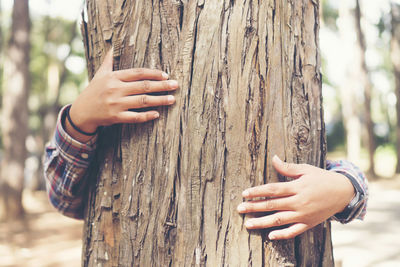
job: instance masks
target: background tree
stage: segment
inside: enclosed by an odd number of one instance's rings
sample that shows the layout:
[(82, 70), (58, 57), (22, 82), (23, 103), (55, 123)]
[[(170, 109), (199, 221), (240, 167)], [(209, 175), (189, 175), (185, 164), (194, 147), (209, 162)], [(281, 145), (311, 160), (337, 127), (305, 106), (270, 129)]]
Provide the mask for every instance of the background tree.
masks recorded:
[(275, 153), (290, 162), (308, 163), (324, 167), (325, 141), (321, 102), (320, 58), (318, 53), (319, 3), (314, 1), (199, 1), (117, 1), (113, 2), (87, 1), (87, 21), (82, 25), (90, 78), (95, 73), (108, 49), (114, 47), (114, 68), (146, 67), (163, 69), (180, 82), (181, 88), (177, 95), (177, 104), (171, 109), (161, 111), (161, 120), (143, 125), (125, 125), (106, 128), (100, 136), (98, 162), (90, 176), (94, 179), (86, 221), (83, 259), (85, 267), (100, 264), (107, 266), (153, 266), (157, 265), (174, 266), (223, 266), (227, 265), (240, 266), (332, 266), (332, 257), (329, 224), (320, 225), (293, 241), (268, 242), (265, 231), (245, 231), (242, 218), (236, 212), (236, 207), (241, 201), (240, 192), (247, 187), (284, 179), (277, 176), (271, 165), (271, 158)]
[(400, 5), (392, 2), (391, 7), (391, 60), (393, 65), (393, 69), (395, 82), (395, 90), (397, 101), (396, 105), (397, 109), (396, 137), (397, 143), (396, 149), (397, 159), (396, 173), (400, 173), (400, 100), (400, 41)]
[[(358, 107), (359, 106), (358, 95), (359, 88), (356, 77), (357, 74), (351, 63), (355, 58), (343, 58), (344, 77), (339, 87), (341, 108), (343, 122), (346, 133), (346, 155), (349, 160), (356, 163), (360, 162), (361, 142), (361, 124), (359, 116)], [(353, 23), (352, 9), (350, 1), (344, 0), (339, 1), (339, 11), (338, 30), (340, 35), (342, 48), (343, 51), (353, 51), (356, 56), (356, 45), (354, 42), (354, 27), (352, 27)]]
[(354, 15), (358, 42), (358, 48), (357, 50), (359, 54), (359, 74), (358, 78), (361, 82), (363, 88), (364, 94), (364, 117), (366, 132), (366, 147), (368, 150), (369, 163), (368, 172), (372, 178), (376, 176), (375, 169), (374, 156), (376, 148), (374, 134), (374, 124), (372, 118), (371, 104), (372, 84), (370, 80), (369, 72), (366, 61), (366, 55), (367, 49), (366, 45), (365, 36), (361, 24), (362, 17), (360, 4), (360, 0), (356, 0)]
[(30, 25), (28, 0), (15, 0), (13, 10), (11, 36), (8, 44), (5, 67), (5, 81), (2, 110), (2, 132), (4, 148), (4, 154), (1, 164), (0, 182), (2, 211), (4, 216), (9, 219), (21, 217), (24, 213), (22, 205), (22, 194), (24, 179), (24, 171), (26, 155), (25, 139), (28, 134), (28, 110), (27, 103), (30, 84), (29, 62), (30, 56)]
[[(79, 39), (81, 43), (81, 38), (78, 34), (78, 29), (75, 21), (68, 21), (57, 18), (53, 18), (48, 15), (36, 22), (35, 32), (38, 32), (34, 39), (35, 43), (32, 49), (33, 58), (32, 71), (34, 74), (33, 81), (32, 98), (37, 100), (37, 105), (32, 107), (31, 120), (35, 122), (31, 130), (32, 138), (37, 142), (34, 148), (31, 152), (37, 162), (41, 162), (41, 158), (44, 150), (45, 144), (51, 139), (56, 123), (58, 111), (67, 101), (63, 100), (61, 96), (64, 88), (70, 82), (75, 80), (77, 84), (76, 86), (80, 88), (80, 83), (85, 79), (78, 75), (71, 74), (66, 65), (67, 61), (77, 54), (74, 48), (73, 43)], [(32, 177), (29, 186), (32, 189), (45, 189), (43, 174), (42, 164), (38, 164), (38, 167)], [(74, 88), (67, 88), (71, 91)], [(43, 51), (44, 47), (48, 48)]]

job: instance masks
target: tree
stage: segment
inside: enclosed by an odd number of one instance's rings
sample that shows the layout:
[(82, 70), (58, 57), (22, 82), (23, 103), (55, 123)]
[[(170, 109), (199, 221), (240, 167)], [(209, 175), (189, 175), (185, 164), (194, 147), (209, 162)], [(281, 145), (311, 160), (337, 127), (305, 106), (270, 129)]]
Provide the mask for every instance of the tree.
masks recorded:
[[(352, 64), (355, 58), (345, 57), (343, 59), (344, 77), (340, 85), (340, 98), (343, 120), (346, 132), (346, 149), (348, 159), (353, 162), (358, 163), (361, 151), (361, 122), (359, 116), (359, 100), (358, 93), (360, 90), (358, 79), (357, 80), (358, 73)], [(352, 15), (352, 4), (355, 4), (347, 0), (341, 0), (339, 3), (339, 13), (338, 28), (341, 39), (341, 51), (352, 51), (356, 56), (357, 54), (356, 44), (354, 38), (354, 34), (355, 28), (354, 19)], [(354, 27), (349, 26), (354, 24)]]
[(9, 41), (5, 64), (4, 63), (5, 80), (2, 115), (2, 129), (4, 148), (4, 153), (1, 164), (1, 178), (0, 182), (2, 213), (9, 219), (21, 217), (24, 213), (22, 203), (22, 194), (24, 178), (24, 169), (26, 154), (25, 140), (28, 133), (28, 109), (27, 102), (30, 83), (29, 65), (30, 35), (30, 25), (28, 0), (15, 0), (13, 5), (11, 36)]
[(246, 231), (243, 225), (243, 218), (237, 214), (236, 207), (242, 200), (240, 196), (243, 188), (273, 181), (283, 181), (285, 177), (278, 177), (271, 165), (271, 158), (275, 153), (290, 162), (308, 163), (323, 167), (325, 163), (325, 138), (321, 99), (320, 55), (318, 50), (319, 6), (318, 1), (201, 1), (120, 1), (110, 2), (89, 0), (82, 28), (90, 78), (95, 73), (108, 49), (113, 45), (114, 57), (114, 68), (145, 67), (162, 69), (180, 82), (181, 88), (176, 94), (177, 102), (173, 108), (162, 109), (159, 121), (138, 125), (121, 125), (104, 128), (100, 137), (97, 159), (90, 173), (92, 183), (86, 216), (83, 256), (83, 265), (128, 266), (327, 266), (333, 265), (329, 223), (323, 223), (294, 240), (273, 242), (267, 240), (265, 231)]
[(366, 145), (368, 150), (369, 160), (369, 167), (368, 172), (372, 177), (376, 177), (374, 159), (374, 155), (376, 148), (374, 136), (374, 124), (372, 119), (371, 108), (371, 104), (372, 84), (370, 80), (368, 67), (366, 61), (366, 55), (367, 50), (365, 38), (363, 30), (361, 26), (361, 21), (362, 17), (360, 4), (360, 0), (356, 0), (355, 13), (354, 19), (355, 17), (356, 30), (358, 41), (358, 49), (360, 54), (359, 58), (360, 62), (359, 65), (360, 71), (359, 80), (360, 80), (364, 90), (364, 108), (365, 116), (364, 116), (366, 131), (367, 129), (366, 141)]
[(400, 173), (400, 100), (399, 102), (400, 96), (400, 67), (399, 63), (400, 57), (399, 53), (400, 53), (400, 5), (393, 3), (391, 5), (391, 38), (392, 36), (391, 43), (391, 59), (393, 66), (394, 75), (395, 81), (395, 92), (397, 100), (396, 105), (397, 116), (396, 127), (396, 140), (397, 144), (396, 149), (397, 160), (396, 169), (396, 173)]
[(397, 162), (396, 173), (400, 173), (400, 100), (400, 41), (400, 5), (393, 3), (391, 5), (391, 60), (393, 65), (393, 69), (395, 81), (395, 90), (397, 101), (396, 106), (397, 112), (396, 135), (397, 147), (396, 151), (397, 157)]

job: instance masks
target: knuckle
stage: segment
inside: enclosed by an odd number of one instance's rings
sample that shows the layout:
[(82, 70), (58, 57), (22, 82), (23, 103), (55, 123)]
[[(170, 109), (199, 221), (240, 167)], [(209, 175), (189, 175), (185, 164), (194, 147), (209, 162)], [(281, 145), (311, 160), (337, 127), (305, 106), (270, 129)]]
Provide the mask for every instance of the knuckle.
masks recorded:
[(110, 97), (106, 97), (104, 100), (105, 105), (110, 108), (111, 107), (115, 106), (116, 104), (116, 102), (114, 98)]
[(151, 91), (150, 82), (151, 81), (145, 80), (143, 81), (142, 82), (142, 87), (144, 92), (147, 93)]
[(139, 121), (139, 114), (135, 113), (134, 112), (131, 116), (131, 119), (132, 123), (138, 123)]
[(275, 201), (271, 200), (267, 200), (266, 203), (266, 209), (269, 210), (274, 210), (276, 205)]
[(148, 96), (144, 95), (143, 94), (140, 98), (140, 102), (142, 106), (147, 106), (148, 104), (148, 100), (149, 102)]
[(117, 79), (118, 79), (118, 75), (117, 72), (113, 71), (109, 73), (108, 74), (108, 78), (112, 80)]
[(144, 76), (145, 72), (145, 69), (143, 68), (138, 68), (134, 69), (134, 72), (136, 75), (142, 77), (140, 76)]
[(299, 206), (303, 209), (306, 209), (308, 206), (309, 208), (310, 202), (308, 199), (303, 199), (303, 200), (299, 202)]
[(118, 83), (113, 79), (110, 79), (106, 82), (105, 87), (105, 88), (109, 89), (107, 91), (108, 94), (112, 94), (114, 90), (118, 89)]
[(144, 116), (143, 121), (144, 122), (149, 121), (154, 119), (154, 116), (150, 114), (146, 114), (146, 116)]
[(112, 123), (116, 123), (119, 122), (119, 118), (120, 119), (117, 113), (110, 113), (108, 117), (109, 117), (109, 121)]
[(281, 218), (278, 216), (276, 216), (275, 218), (274, 216), (273, 223), (275, 226), (279, 226), (283, 224), (283, 222), (282, 218)]
[(264, 189), (264, 191), (273, 193), (277, 192), (278, 188), (279, 188), (277, 184), (276, 183), (273, 183), (266, 185)]
[(290, 163), (286, 163), (285, 161), (284, 166), (284, 167), (287, 171), (291, 171), (294, 170), (294, 165)]
[(172, 87), (171, 86), (169, 82), (170, 81), (162, 81), (162, 86), (164, 89), (168, 89)]

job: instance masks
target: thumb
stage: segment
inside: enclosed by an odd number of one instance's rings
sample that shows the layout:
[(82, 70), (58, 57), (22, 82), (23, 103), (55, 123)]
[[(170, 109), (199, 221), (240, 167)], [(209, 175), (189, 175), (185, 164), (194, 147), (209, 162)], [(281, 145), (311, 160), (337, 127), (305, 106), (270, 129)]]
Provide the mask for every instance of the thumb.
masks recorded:
[(106, 54), (105, 56), (102, 64), (98, 70), (97, 73), (105, 73), (112, 72), (113, 70), (113, 48), (111, 48)]
[(274, 167), (277, 171), (278, 173), (284, 176), (292, 178), (298, 178), (304, 174), (304, 166), (301, 164), (288, 163), (284, 162), (276, 155), (272, 158), (272, 163)]

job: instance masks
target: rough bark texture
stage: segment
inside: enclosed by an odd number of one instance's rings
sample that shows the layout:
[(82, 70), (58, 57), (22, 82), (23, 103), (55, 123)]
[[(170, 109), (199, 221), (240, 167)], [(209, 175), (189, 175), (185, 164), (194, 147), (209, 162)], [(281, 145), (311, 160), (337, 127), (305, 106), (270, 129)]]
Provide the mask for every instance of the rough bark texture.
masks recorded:
[(176, 93), (177, 103), (171, 108), (161, 110), (160, 120), (142, 125), (122, 125), (104, 129), (99, 142), (98, 160), (91, 174), (93, 180), (86, 220), (83, 256), (83, 266), (214, 266), (333, 266), (329, 223), (320, 225), (295, 240), (269, 242), (264, 231), (247, 231), (243, 225), (244, 218), (235, 211), (241, 200), (241, 192), (247, 187), (285, 179), (277, 176), (271, 165), (271, 158), (276, 154), (290, 162), (308, 163), (323, 167), (325, 158), (325, 140), (321, 96), (320, 60), (318, 49), (319, 3), (311, 0), (296, 1), (272, 0), (250, 1), (239, 0), (139, 1), (102, 1), (88, 0), (87, 5), (87, 21), (83, 26), (89, 73), (92, 77), (110, 46), (114, 46), (114, 68), (146, 67), (163, 69), (180, 82), (181, 89)]
[(391, 46), (391, 58), (393, 66), (394, 75), (395, 81), (395, 90), (397, 101), (396, 105), (397, 111), (396, 136), (397, 146), (397, 160), (396, 173), (400, 173), (400, 100), (400, 41), (400, 5), (398, 4), (392, 3), (391, 8), (391, 17), (392, 19), (391, 24), (392, 28), (391, 35), (392, 33)]
[(22, 194), (24, 178), (24, 168), (26, 156), (26, 151), (25, 142), (28, 132), (28, 113), (27, 102), (30, 85), (29, 62), (29, 57), (30, 43), (29, 38), (30, 26), (28, 0), (15, 0), (13, 9), (11, 35), (8, 45), (6, 58), (4, 66), (5, 82), (3, 99), (2, 120), (1, 125), (3, 137), (4, 151), (4, 156), (2, 159), (0, 173), (0, 195), (1, 209), (7, 219), (13, 219), (23, 216), (22, 198)]
[(360, 5), (360, 1), (356, 0), (355, 14), (354, 18), (355, 18), (356, 29), (358, 40), (358, 46), (360, 53), (360, 63), (359, 61), (360, 74), (358, 78), (363, 86), (364, 92), (364, 121), (367, 133), (366, 136), (366, 144), (368, 152), (369, 159), (369, 163), (368, 172), (372, 177), (376, 176), (375, 172), (374, 155), (376, 148), (374, 136), (374, 124), (372, 119), (371, 108), (372, 81), (370, 81), (369, 72), (366, 62), (366, 57), (365, 55), (367, 50), (365, 38), (363, 30), (361, 26), (361, 21), (362, 17)]

